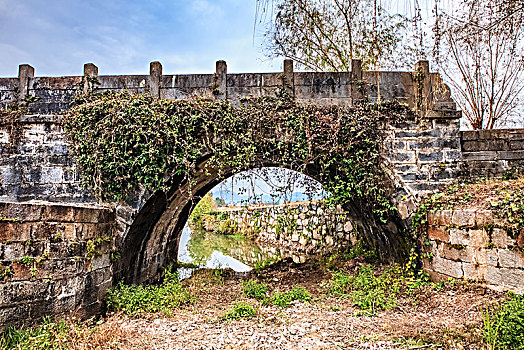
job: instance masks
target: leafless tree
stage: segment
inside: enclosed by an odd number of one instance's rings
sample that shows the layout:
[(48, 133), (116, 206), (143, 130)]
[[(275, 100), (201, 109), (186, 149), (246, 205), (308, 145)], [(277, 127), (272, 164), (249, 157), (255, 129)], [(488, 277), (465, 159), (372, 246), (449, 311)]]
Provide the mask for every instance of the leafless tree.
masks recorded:
[(461, 7), (457, 9), (451, 14), (443, 13), (439, 23), (441, 32), (437, 33), (438, 48), (437, 61), (446, 81), (451, 85), (455, 100), (464, 114), (469, 125), (474, 129), (491, 128), (504, 126), (519, 108), (519, 103), (524, 87), (524, 61), (522, 13), (514, 11), (516, 4), (508, 0), (469, 0), (461, 3)]
[(362, 58), (364, 68), (376, 68), (382, 66), (396, 67), (402, 62), (399, 58), (407, 55), (394, 56), (402, 44), (403, 33), (407, 26), (407, 19), (403, 16), (398, 14), (392, 15), (383, 8), (378, 0), (282, 0), (278, 1), (260, 0), (259, 5), (259, 12), (264, 13), (272, 12), (273, 15), (266, 31), (266, 47), (270, 55), (290, 58), (312, 70), (337, 71), (349, 71), (352, 58)]

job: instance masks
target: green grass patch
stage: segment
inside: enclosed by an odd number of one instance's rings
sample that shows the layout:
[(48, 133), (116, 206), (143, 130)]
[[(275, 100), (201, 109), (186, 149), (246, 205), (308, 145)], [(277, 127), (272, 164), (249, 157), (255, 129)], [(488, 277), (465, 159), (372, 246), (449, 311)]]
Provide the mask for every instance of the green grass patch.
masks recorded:
[(146, 313), (152, 313), (161, 312), (168, 316), (172, 316), (173, 309), (193, 301), (188, 291), (182, 287), (176, 274), (168, 271), (167, 270), (164, 282), (160, 285), (141, 286), (139, 285), (126, 285), (121, 282), (117, 287), (108, 291), (107, 304), (109, 310), (121, 311), (129, 315), (136, 316)]
[(255, 316), (256, 315), (256, 311), (253, 307), (253, 306), (248, 303), (244, 302), (236, 302), (223, 317), (224, 320), (234, 320), (244, 318), (250, 318)]
[(69, 332), (69, 325), (63, 320), (57, 323), (51, 322), (49, 318), (45, 318), (43, 322), (39, 327), (31, 328), (21, 328), (19, 329), (12, 327), (7, 328), (3, 330), (0, 336), (0, 348), (7, 350), (15, 349), (20, 350), (60, 349), (65, 349), (69, 348), (70, 335)]
[(243, 292), (246, 297), (253, 298), (258, 300), (262, 300), (265, 299), (268, 288), (266, 284), (258, 282), (252, 279), (249, 280), (244, 282), (243, 283)]
[(311, 300), (311, 295), (308, 290), (299, 286), (297, 286), (292, 289), (285, 292), (280, 293), (276, 293), (270, 297), (270, 302), (277, 306), (284, 308), (289, 306), (291, 302), (297, 300), (306, 301), (306, 302)]
[(489, 345), (492, 350), (500, 349), (501, 350), (520, 350), (524, 349), (524, 296), (520, 296), (511, 294), (510, 299), (501, 306), (491, 312), (487, 309), (482, 311), (484, 328), (483, 333), (484, 341)]
[(397, 269), (389, 269), (385, 272), (377, 276), (372, 265), (361, 266), (356, 275), (350, 275), (345, 273), (339, 272), (334, 273), (328, 284), (329, 294), (339, 297), (346, 297), (351, 298), (354, 305), (357, 306), (365, 312), (372, 314), (379, 310), (385, 310), (394, 307), (397, 303), (397, 295), (400, 291), (400, 286), (403, 281)]

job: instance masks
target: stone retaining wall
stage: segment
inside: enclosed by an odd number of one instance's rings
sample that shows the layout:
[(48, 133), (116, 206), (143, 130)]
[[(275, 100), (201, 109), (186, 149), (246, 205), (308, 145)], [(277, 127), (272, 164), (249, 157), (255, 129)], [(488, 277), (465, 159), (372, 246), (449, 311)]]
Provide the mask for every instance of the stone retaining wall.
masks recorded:
[(249, 232), (259, 241), (269, 244), (282, 249), (296, 260), (305, 261), (305, 255), (328, 253), (343, 248), (347, 248), (357, 243), (354, 230), (355, 226), (343, 212), (342, 208), (331, 208), (321, 201), (312, 201), (310, 202), (301, 202), (279, 205), (273, 205), (225, 210), (231, 219), (237, 223), (241, 232)]
[(43, 316), (73, 314), (83, 318), (101, 313), (107, 289), (112, 286), (111, 250), (113, 245), (114, 223), (114, 211), (102, 207), (47, 204), (41, 203), (0, 203), (0, 291), (0, 325), (17, 325), (33, 323), (41, 320)]
[(524, 293), (524, 232), (515, 233), (507, 229), (508, 223), (496, 217), (491, 210), (443, 210), (428, 214), (428, 221), (427, 234), (422, 243), (425, 252), (424, 269), (429, 273), (433, 280), (442, 280), (451, 277), (485, 282), (488, 287), (498, 290), (510, 290), (520, 293)]
[(465, 131), (461, 132), (461, 143), (463, 168), (466, 169), (470, 176), (499, 176), (506, 170), (514, 169), (520, 172), (524, 169), (524, 129), (501, 129), (497, 130), (487, 130)]

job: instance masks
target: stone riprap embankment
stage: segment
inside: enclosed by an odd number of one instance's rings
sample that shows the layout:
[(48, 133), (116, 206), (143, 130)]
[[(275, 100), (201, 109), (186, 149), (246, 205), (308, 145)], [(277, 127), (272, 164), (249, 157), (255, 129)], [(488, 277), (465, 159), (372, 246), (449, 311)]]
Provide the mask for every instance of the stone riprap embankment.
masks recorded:
[(240, 232), (246, 232), (252, 235), (259, 241), (270, 245), (282, 250), (285, 256), (292, 256), (295, 261), (303, 262), (307, 255), (328, 253), (341, 249), (348, 248), (357, 243), (355, 225), (340, 207), (331, 207), (321, 201), (310, 201), (306, 202), (297, 202), (278, 205), (263, 205), (221, 210), (232, 220), (237, 224)]

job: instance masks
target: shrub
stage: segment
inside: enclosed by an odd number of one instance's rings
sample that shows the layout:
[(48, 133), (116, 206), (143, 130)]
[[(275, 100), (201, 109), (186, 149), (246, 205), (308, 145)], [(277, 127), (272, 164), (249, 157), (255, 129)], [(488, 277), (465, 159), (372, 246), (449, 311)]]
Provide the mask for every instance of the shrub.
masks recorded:
[(263, 300), (266, 296), (266, 294), (268, 290), (267, 285), (263, 283), (260, 283), (252, 279), (249, 280), (243, 283), (243, 292), (245, 296), (259, 300)]
[(362, 266), (356, 275), (352, 276), (340, 272), (334, 273), (332, 278), (329, 283), (329, 293), (335, 296), (342, 297), (350, 297), (354, 305), (365, 311), (373, 313), (377, 310), (385, 310), (395, 306), (397, 301), (396, 295), (398, 294), (400, 279), (396, 284), (393, 280), (395, 276), (398, 278), (396, 269), (391, 269), (376, 277), (372, 266)]
[(45, 318), (43, 322), (39, 327), (24, 329), (17, 329), (12, 327), (4, 329), (1, 334), (0, 341), (0, 348), (8, 350), (13, 349), (27, 350), (48, 349), (63, 349), (68, 347), (69, 341), (69, 327), (63, 320), (57, 323), (51, 322), (50, 318)]
[(292, 301), (298, 300), (307, 301), (311, 300), (311, 296), (308, 290), (302, 287), (297, 286), (290, 290), (286, 292), (280, 293), (276, 293), (271, 297), (271, 301), (274, 305), (285, 308), (289, 306)]
[(235, 221), (228, 218), (227, 219), (220, 221), (217, 222), (214, 232), (217, 234), (230, 235), (235, 235), (238, 230), (238, 225)]
[(234, 304), (233, 305), (230, 309), (223, 317), (224, 320), (229, 320), (245, 318), (250, 318), (256, 315), (256, 310), (248, 303), (242, 302), (238, 302)]
[(207, 215), (216, 210), (216, 204), (210, 194), (206, 194), (198, 203), (193, 210), (189, 216), (189, 220), (192, 225), (201, 225), (203, 217)]
[(127, 314), (137, 316), (146, 313), (152, 313), (161, 312), (169, 316), (172, 315), (172, 310), (190, 302), (191, 298), (188, 291), (183, 288), (180, 283), (176, 274), (167, 272), (164, 282), (160, 285), (143, 286), (137, 285), (125, 285), (121, 281), (118, 287), (108, 290), (107, 305), (110, 310), (122, 311)]
[(484, 340), (492, 349), (513, 350), (524, 349), (524, 296), (520, 296), (512, 295), (510, 300), (506, 302), (503, 306), (494, 311), (491, 317), (489, 310), (483, 311), (484, 331)]

